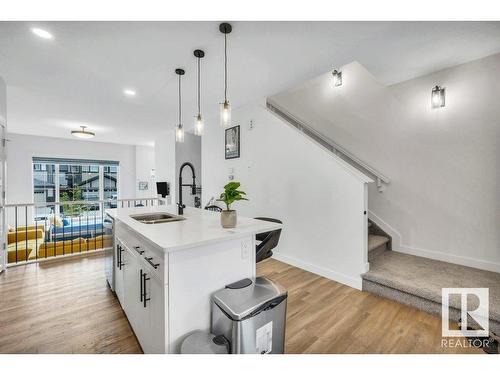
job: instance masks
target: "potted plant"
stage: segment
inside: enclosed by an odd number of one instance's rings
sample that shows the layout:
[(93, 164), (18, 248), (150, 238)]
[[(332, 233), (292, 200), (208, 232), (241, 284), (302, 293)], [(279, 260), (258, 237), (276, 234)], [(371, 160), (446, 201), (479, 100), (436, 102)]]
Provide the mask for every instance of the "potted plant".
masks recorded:
[(224, 192), (222, 192), (217, 200), (225, 203), (227, 209), (221, 212), (221, 221), (222, 227), (227, 228), (235, 228), (237, 221), (237, 214), (235, 210), (231, 210), (230, 206), (233, 202), (241, 200), (249, 200), (243, 196), (247, 194), (245, 192), (238, 190), (240, 183), (233, 180), (224, 186)]

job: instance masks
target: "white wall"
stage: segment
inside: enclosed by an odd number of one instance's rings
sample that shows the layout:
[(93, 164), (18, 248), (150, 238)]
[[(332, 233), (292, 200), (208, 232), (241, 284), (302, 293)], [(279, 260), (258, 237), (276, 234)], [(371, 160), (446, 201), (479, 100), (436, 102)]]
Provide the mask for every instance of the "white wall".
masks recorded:
[[(157, 196), (156, 191), (155, 164), (155, 154), (154, 147), (148, 146), (135, 146), (135, 158), (136, 180), (135, 187), (136, 191), (135, 196), (141, 198), (149, 198)], [(139, 182), (148, 182), (148, 190), (139, 190)]]
[[(296, 88), (270, 98), (275, 102), (331, 138), (388, 176), (392, 181), (381, 194), (371, 187), (369, 193), (369, 208), (373, 218), (394, 236), (394, 249), (404, 252), (500, 272), (499, 200), (500, 130), (500, 107), (497, 102), (500, 94), (500, 54), (489, 57), (388, 87), (381, 84), (357, 62), (343, 67), (343, 86), (333, 88), (331, 74), (327, 73)], [(436, 84), (446, 86), (446, 107), (438, 109), (430, 109), (430, 90)]]
[(6, 126), (7, 112), (7, 99), (6, 86), (5, 82), (1, 76), (0, 78), (0, 123)]
[[(201, 186), (202, 169), (201, 162), (201, 137), (195, 135), (190, 133), (185, 133), (185, 138), (184, 142), (175, 144), (176, 148), (175, 155), (176, 162), (175, 173), (176, 178), (175, 191), (178, 192), (178, 176), (181, 165), (185, 162), (189, 162), (193, 164), (195, 170), (196, 180), (196, 185)], [(187, 206), (194, 207), (194, 197), (196, 196), (191, 195), (191, 187), (183, 187), (183, 203)], [(188, 167), (183, 170), (183, 184), (192, 183), (192, 175), (190, 170)]]
[(71, 140), (56, 138), (25, 135), (10, 133), (7, 149), (7, 203), (29, 203), (33, 201), (32, 160), (33, 156), (44, 156), (68, 158), (97, 159), (119, 161), (120, 165), (119, 176), (119, 198), (134, 198), (136, 192), (135, 187), (136, 176), (135, 171), (135, 146)]
[(156, 181), (160, 182), (165, 181), (170, 184), (170, 195), (167, 199), (168, 204), (176, 201), (175, 180), (176, 176), (175, 169), (175, 154), (176, 150), (175, 139), (175, 135), (173, 130), (169, 130), (157, 135), (155, 140), (154, 153), (155, 168), (156, 176)]
[[(241, 124), (241, 159), (224, 160), (224, 131), (218, 125), (218, 121), (209, 121), (202, 142), (203, 196), (204, 204), (213, 196), (218, 197), (223, 187), (228, 181), (228, 175), (231, 169), (237, 181), (241, 182), (241, 189), (248, 194), (249, 202), (238, 202), (233, 205), (241, 215), (253, 217), (264, 216), (281, 219), (285, 224), (280, 242), (275, 252), (276, 258), (357, 288), (361, 286), (360, 274), (366, 271), (366, 262), (364, 251), (366, 244), (366, 218), (363, 214), (366, 177), (355, 171), (340, 160), (306, 139), (265, 109), (262, 100), (234, 110), (232, 114), (233, 125)], [(250, 119), (253, 123), (253, 129), (249, 129)]]

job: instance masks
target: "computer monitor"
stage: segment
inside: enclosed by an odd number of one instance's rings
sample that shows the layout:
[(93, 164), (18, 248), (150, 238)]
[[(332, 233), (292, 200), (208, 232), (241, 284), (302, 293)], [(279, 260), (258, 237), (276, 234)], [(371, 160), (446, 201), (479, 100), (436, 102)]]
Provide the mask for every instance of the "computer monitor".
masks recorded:
[(157, 189), (157, 194), (160, 194), (164, 199), (168, 194), (169, 196), (169, 186), (168, 182), (158, 182), (156, 183)]

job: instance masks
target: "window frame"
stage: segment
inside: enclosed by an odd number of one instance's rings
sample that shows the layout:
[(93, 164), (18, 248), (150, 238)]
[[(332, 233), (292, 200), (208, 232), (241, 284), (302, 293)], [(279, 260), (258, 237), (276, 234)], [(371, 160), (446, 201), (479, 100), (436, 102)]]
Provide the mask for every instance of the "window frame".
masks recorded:
[[(96, 173), (90, 171), (95, 170), (93, 167), (97, 166), (99, 175), (99, 201), (104, 201), (104, 167), (116, 168), (116, 191), (117, 199), (119, 199), (121, 195), (120, 182), (120, 167), (119, 163), (111, 164), (105, 164), (98, 161), (93, 165), (91, 166), (93, 160), (83, 159), (73, 159), (65, 163), (62, 159), (60, 162), (56, 161), (49, 161), (45, 162), (37, 161), (36, 162), (33, 157), (31, 164), (31, 183), (32, 187), (31, 192), (34, 204), (35, 202), (35, 191), (34, 180), (35, 174), (34, 164), (54, 164), (54, 176), (55, 186), (54, 190), (55, 198), (55, 202), (49, 202), (45, 201), (44, 203), (53, 203), (55, 208), (55, 212), (59, 212), (60, 200), (60, 165), (71, 165), (71, 162), (76, 163), (81, 161), (81, 165), (88, 166), (89, 173)], [(40, 171), (47, 170), (41, 167)], [(68, 168), (69, 173), (71, 168)], [(97, 202), (95, 201), (87, 201), (90, 202)], [(110, 171), (109, 173), (114, 173)]]

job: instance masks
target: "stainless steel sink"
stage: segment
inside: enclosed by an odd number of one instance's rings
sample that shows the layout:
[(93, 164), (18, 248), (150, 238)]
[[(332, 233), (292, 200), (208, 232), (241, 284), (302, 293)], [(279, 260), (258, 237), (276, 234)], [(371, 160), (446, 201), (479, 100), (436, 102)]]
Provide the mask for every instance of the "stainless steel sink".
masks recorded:
[(186, 219), (184, 217), (166, 213), (154, 213), (138, 214), (130, 215), (131, 218), (142, 223), (147, 224), (156, 224), (172, 222), (184, 220)]

